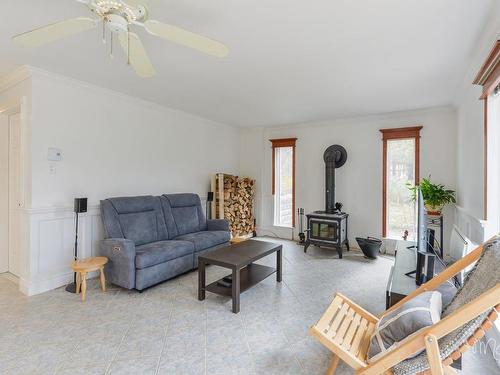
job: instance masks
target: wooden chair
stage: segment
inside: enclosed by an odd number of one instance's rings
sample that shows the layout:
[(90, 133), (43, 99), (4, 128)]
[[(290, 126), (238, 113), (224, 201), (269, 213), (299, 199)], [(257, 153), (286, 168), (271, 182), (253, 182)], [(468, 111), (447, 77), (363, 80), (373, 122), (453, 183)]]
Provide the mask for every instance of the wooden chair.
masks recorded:
[[(471, 272), (453, 300), (448, 306), (453, 311), (444, 311), (442, 319), (437, 323), (405, 339), (393, 349), (372, 363), (368, 363), (367, 354), (371, 337), (379, 318), (371, 314), (338, 292), (328, 309), (315, 325), (310, 328), (310, 334), (317, 339), (334, 354), (327, 372), (328, 375), (333, 375), (341, 359), (355, 370), (355, 374), (426, 374), (439, 375), (457, 373), (450, 366), (453, 361), (458, 359), (462, 353), (469, 349), (492, 327), (500, 305), (500, 240), (495, 238), (480, 246), (472, 252), (449, 267), (382, 314), (383, 315), (397, 308), (407, 301), (424, 292), (433, 290), (473, 263), (484, 257), (484, 251), (490, 251), (482, 266), (494, 269), (487, 282), (488, 288), (480, 288), (482, 293), (474, 298), (478, 283), (468, 281), (475, 277), (484, 277), (484, 269), (478, 269), (479, 261)], [(415, 358), (409, 359), (421, 350), (425, 351)], [(462, 293), (462, 299), (469, 302), (460, 304), (460, 293)]]

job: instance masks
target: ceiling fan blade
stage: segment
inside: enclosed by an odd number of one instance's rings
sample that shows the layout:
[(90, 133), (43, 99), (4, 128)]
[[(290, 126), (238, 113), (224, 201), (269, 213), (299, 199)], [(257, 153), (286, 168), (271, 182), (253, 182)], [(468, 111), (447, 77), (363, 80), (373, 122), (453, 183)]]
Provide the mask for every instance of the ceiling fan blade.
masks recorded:
[(131, 65), (134, 69), (138, 76), (142, 78), (147, 78), (155, 75), (156, 72), (144, 48), (142, 43), (137, 34), (130, 32), (128, 33), (120, 33), (119, 36), (120, 43), (126, 55), (128, 55), (129, 61)]
[(134, 7), (141, 5), (145, 6), (148, 5), (148, 0), (121, 0), (121, 2)]
[(173, 42), (182, 45), (192, 48), (216, 57), (225, 57), (229, 51), (225, 45), (219, 42), (183, 29), (172, 25), (166, 24), (153, 20), (147, 20), (144, 24), (145, 29), (152, 34)]
[(96, 26), (97, 21), (93, 19), (84, 17), (79, 17), (55, 23), (27, 32), (11, 37), (14, 42), (24, 46), (33, 47), (42, 45), (92, 28)]

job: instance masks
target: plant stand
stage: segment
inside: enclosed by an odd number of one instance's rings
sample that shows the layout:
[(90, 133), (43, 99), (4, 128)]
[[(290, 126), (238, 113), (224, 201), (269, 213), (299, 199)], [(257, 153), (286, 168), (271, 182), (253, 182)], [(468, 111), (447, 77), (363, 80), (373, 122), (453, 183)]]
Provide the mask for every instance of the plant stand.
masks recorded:
[[(444, 217), (441, 213), (441, 215), (428, 215), (427, 218), (427, 225), (428, 229), (430, 229), (439, 230), (439, 240), (438, 240), (441, 259), (443, 259), (444, 253)], [(432, 245), (434, 249), (435, 248), (434, 243)]]

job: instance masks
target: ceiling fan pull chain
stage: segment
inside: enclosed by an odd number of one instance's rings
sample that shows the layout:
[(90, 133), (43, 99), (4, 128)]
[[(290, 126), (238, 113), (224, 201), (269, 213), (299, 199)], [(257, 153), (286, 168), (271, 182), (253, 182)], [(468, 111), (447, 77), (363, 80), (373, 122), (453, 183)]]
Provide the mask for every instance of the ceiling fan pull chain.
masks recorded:
[(106, 18), (103, 18), (102, 25), (102, 40), (103, 44), (107, 44), (106, 43), (105, 28)]
[(130, 65), (130, 30), (128, 26), (127, 29), (127, 64)]

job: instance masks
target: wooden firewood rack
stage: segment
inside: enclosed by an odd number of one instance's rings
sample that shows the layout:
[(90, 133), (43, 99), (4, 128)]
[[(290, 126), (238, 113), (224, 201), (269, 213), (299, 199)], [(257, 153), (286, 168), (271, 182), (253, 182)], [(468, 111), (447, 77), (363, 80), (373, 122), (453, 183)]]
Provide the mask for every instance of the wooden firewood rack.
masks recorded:
[(217, 173), (211, 177), (211, 191), (214, 192), (214, 200), (211, 210), (212, 218), (217, 219), (227, 219), (230, 224), (230, 230), (233, 237), (245, 237), (249, 236), (255, 231), (254, 206), (255, 180), (247, 177), (242, 177), (221, 173)]

